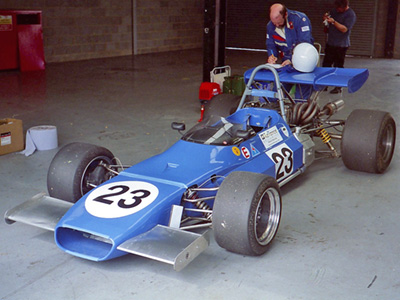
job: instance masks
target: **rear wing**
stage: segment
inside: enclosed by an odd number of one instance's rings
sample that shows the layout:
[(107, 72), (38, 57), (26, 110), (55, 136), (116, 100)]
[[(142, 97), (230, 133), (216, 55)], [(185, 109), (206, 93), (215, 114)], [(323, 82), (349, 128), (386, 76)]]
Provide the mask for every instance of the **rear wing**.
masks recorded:
[[(353, 93), (359, 90), (368, 79), (369, 73), (368, 69), (342, 68), (336, 68), (316, 67), (314, 71), (309, 73), (304, 73), (293, 70), (277, 70), (279, 75), (280, 82), (284, 83), (312, 85), (315, 91), (319, 91), (328, 86), (340, 87), (347, 88), (349, 93)], [(275, 79), (273, 72), (267, 69), (260, 69), (256, 74), (253, 81), (262, 82), (273, 82)], [(244, 78), (246, 85), (250, 78), (254, 68), (245, 71)]]

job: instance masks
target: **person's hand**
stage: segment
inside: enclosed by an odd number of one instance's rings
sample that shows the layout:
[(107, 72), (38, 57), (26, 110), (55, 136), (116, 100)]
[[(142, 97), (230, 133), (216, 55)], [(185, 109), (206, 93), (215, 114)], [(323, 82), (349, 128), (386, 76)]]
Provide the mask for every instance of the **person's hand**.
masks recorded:
[(277, 60), (277, 56), (276, 58), (273, 54), (270, 56), (269, 55), (267, 62), (271, 64), (275, 64)]
[(282, 64), (282, 67), (286, 66), (291, 64), (291, 61), (289, 59), (285, 60)]
[(330, 17), (329, 13), (325, 13), (323, 17), (323, 24), (327, 27), (329, 26), (329, 22), (328, 20)]

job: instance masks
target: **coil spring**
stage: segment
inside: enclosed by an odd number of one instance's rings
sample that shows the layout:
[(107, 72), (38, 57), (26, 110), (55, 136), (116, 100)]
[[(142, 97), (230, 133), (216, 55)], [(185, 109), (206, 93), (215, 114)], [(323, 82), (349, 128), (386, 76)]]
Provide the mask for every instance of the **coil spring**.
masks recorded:
[(322, 128), (316, 131), (318, 135), (319, 135), (321, 139), (325, 144), (329, 142), (330, 142), (331, 138), (331, 137), (327, 131), (326, 132), (325, 128)]
[[(195, 206), (199, 209), (206, 210), (211, 210), (211, 207), (203, 201), (197, 201), (199, 202), (195, 202)], [(209, 213), (203, 213), (203, 214), (206, 218), (210, 217), (211, 214)]]

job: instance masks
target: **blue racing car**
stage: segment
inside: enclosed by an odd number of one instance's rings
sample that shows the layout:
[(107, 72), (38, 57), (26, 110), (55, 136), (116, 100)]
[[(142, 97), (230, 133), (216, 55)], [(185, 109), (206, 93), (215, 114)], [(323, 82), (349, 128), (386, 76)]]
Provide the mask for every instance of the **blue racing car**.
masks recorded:
[[(346, 120), (335, 120), (331, 118), (343, 105), (343, 100), (328, 103), (322, 107), (318, 104), (318, 92), (327, 86), (347, 87), (350, 93), (357, 91), (368, 78), (368, 69), (352, 69), (318, 68), (312, 73), (278, 71), (269, 65), (262, 65), (245, 72), (247, 84), (242, 98), (223, 94), (215, 97), (207, 109), (208, 117), (183, 134), (182, 138), (166, 151), (130, 167), (120, 164), (109, 150), (95, 145), (80, 143), (67, 144), (57, 153), (50, 165), (47, 181), (49, 195), (42, 194), (6, 212), (5, 218), (7, 223), (21, 222), (54, 231), (55, 241), (58, 247), (67, 253), (89, 260), (102, 261), (130, 253), (172, 264), (176, 270), (181, 270), (209, 246), (209, 235), (212, 231), (218, 245), (230, 251), (246, 255), (260, 255), (266, 252), (279, 227), (282, 205), (280, 187), (302, 173), (319, 157), (341, 157), (347, 167), (354, 170), (381, 173), (389, 166), (395, 147), (396, 124), (388, 112), (365, 110), (354, 110)], [(281, 82), (311, 84), (316, 92), (311, 99), (303, 100), (292, 99), (282, 86)], [(180, 132), (185, 130), (184, 123), (173, 123), (172, 128)], [(331, 139), (340, 139), (340, 149), (336, 148)], [(322, 140), (322, 150), (316, 146), (318, 140)], [(267, 88), (272, 81), (274, 88)]]

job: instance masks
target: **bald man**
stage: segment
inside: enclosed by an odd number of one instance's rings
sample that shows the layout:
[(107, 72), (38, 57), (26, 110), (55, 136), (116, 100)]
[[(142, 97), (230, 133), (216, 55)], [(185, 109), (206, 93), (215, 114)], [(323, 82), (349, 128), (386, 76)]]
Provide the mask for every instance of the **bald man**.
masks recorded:
[(268, 63), (276, 63), (278, 58), (282, 58), (283, 65), (291, 64), (292, 53), (294, 46), (302, 42), (307, 42), (313, 44), (314, 40), (312, 36), (312, 28), (311, 23), (307, 16), (304, 13), (287, 9), (283, 4), (275, 3), (270, 8), (270, 21), (267, 25), (267, 38), (266, 42), (268, 53)]
[[(275, 3), (270, 8), (270, 21), (267, 25), (267, 37), (266, 42), (268, 54), (268, 63), (274, 64), (278, 62), (278, 58), (282, 60), (282, 67), (291, 64), (293, 49), (296, 45), (302, 42), (307, 42), (313, 44), (314, 40), (312, 36), (312, 28), (310, 20), (304, 13), (288, 9), (284, 5), (279, 3)], [(312, 90), (309, 86), (304, 86), (303, 89), (296, 90), (296, 98), (308, 99)]]

